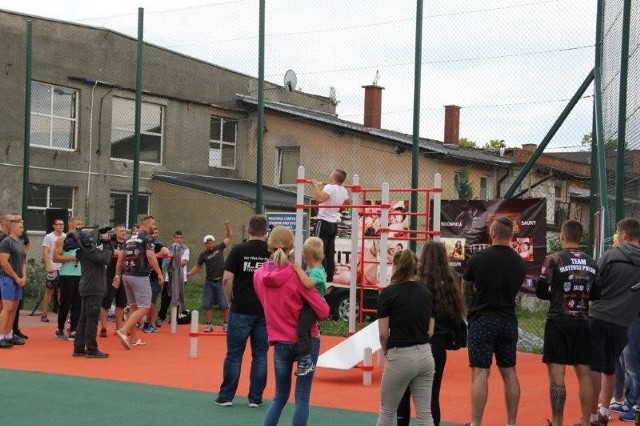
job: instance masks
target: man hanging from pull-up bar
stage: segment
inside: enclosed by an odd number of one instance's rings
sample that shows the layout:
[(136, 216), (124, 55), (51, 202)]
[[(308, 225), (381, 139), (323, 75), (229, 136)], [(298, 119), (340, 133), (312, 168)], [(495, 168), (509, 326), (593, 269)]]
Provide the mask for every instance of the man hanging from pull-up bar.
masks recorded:
[(340, 208), (335, 206), (343, 206), (348, 199), (347, 190), (342, 186), (347, 174), (344, 170), (338, 169), (334, 169), (329, 176), (329, 182), (322, 187), (320, 183), (313, 179), (310, 179), (312, 186), (315, 199), (319, 206), (315, 231), (315, 236), (319, 237), (324, 243), (324, 255), (323, 266), (327, 274), (327, 282), (332, 282), (335, 269), (335, 241), (337, 233), (337, 225), (340, 220)]

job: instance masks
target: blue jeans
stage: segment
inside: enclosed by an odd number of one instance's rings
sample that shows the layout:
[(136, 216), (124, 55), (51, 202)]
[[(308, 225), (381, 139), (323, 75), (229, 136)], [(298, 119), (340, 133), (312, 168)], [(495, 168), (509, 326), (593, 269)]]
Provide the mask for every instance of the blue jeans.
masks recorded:
[[(298, 348), (296, 343), (276, 343), (274, 346), (274, 363), (276, 386), (274, 398), (265, 416), (264, 422), (264, 426), (277, 425), (282, 411), (288, 401), (291, 388), (293, 363), (298, 359)], [(297, 426), (302, 426), (307, 424), (309, 413), (309, 403), (312, 381), (313, 383), (314, 371), (307, 375), (297, 377), (295, 391), (295, 407), (292, 421), (292, 425)], [(314, 337), (312, 340), (312, 357), (314, 364), (317, 362), (320, 346), (320, 337)]]
[(636, 404), (640, 397), (640, 318), (636, 317), (636, 318), (628, 329), (628, 342), (623, 351), (624, 367), (626, 371), (628, 391), (627, 399), (630, 404)]
[(267, 378), (267, 356), (268, 344), (265, 318), (261, 316), (248, 315), (231, 312), (229, 317), (226, 337), (227, 349), (223, 369), (223, 379), (218, 396), (220, 399), (232, 401), (236, 393), (240, 376), (243, 355), (246, 347), (247, 340), (250, 339), (252, 356), (249, 393), (248, 398), (249, 402), (262, 404), (262, 397)]

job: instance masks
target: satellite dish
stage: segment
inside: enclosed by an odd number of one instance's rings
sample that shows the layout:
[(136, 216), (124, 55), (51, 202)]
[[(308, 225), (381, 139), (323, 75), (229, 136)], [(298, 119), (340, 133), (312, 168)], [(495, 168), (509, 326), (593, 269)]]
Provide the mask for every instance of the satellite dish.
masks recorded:
[(336, 90), (332, 85), (329, 90), (329, 98), (332, 105), (336, 106), (338, 103), (336, 96)]
[(284, 78), (284, 88), (289, 92), (291, 92), (295, 90), (297, 85), (297, 77), (295, 71), (294, 71), (290, 69), (285, 73)]

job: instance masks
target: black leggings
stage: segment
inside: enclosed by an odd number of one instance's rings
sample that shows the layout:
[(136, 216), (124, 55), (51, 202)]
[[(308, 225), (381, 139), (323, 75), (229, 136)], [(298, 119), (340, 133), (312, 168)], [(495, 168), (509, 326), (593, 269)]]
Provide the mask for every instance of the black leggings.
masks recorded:
[[(443, 374), (446, 362), (446, 351), (444, 342), (435, 341), (431, 343), (431, 348), (435, 363), (435, 373), (432, 388), (432, 393), (431, 408), (434, 425), (438, 426), (440, 423), (441, 415), (440, 411), (439, 396)], [(397, 426), (408, 426), (410, 421), (410, 389), (407, 388), (399, 404), (397, 411)]]
[(75, 331), (79, 320), (81, 308), (81, 301), (79, 291), (80, 276), (60, 276), (59, 286), (60, 296), (60, 306), (58, 314), (58, 329), (64, 332), (66, 319), (69, 312), (71, 313), (70, 324), (70, 332)]

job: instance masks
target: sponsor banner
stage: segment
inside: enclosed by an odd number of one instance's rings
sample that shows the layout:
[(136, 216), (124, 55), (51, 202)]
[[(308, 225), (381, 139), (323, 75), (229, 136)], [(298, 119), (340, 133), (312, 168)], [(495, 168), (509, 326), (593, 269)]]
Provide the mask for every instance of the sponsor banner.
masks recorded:
[(497, 200), (442, 200), (441, 211), (441, 240), (445, 245), (451, 266), (461, 275), (470, 256), (490, 246), (489, 229), (495, 218), (499, 216), (509, 217), (514, 223), (514, 236), (511, 242), (511, 247), (519, 253), (526, 263), (526, 278), (522, 285), (522, 291), (530, 293), (535, 292), (535, 283), (540, 274), (542, 264), (546, 255), (546, 199), (538, 198)]
[[(281, 226), (289, 228), (293, 233), (295, 235), (297, 231), (296, 226), (296, 212), (267, 212), (266, 215), (268, 226), (269, 233), (275, 226)], [(303, 215), (303, 239), (309, 238), (308, 223), (308, 214), (305, 212)]]

